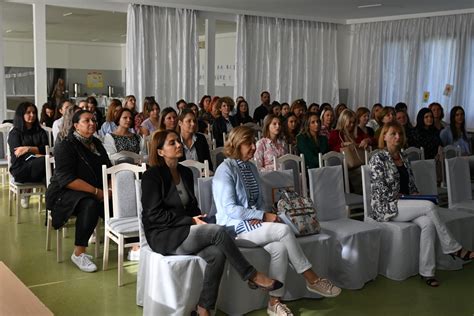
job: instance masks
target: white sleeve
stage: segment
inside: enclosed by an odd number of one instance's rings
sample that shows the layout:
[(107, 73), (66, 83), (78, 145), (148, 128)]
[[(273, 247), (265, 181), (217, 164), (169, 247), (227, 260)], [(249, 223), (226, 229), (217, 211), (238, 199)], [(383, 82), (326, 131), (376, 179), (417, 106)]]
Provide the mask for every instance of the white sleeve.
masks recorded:
[(117, 152), (117, 151), (113, 137), (109, 134), (106, 134), (104, 137), (103, 141), (104, 147), (109, 155), (109, 156)]

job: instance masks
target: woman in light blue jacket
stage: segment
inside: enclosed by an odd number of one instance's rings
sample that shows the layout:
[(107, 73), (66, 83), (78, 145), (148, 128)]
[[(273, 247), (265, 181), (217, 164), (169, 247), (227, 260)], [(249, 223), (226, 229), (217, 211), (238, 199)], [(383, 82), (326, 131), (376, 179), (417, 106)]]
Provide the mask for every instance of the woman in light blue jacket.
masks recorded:
[[(213, 195), (217, 211), (217, 224), (224, 225), (236, 234), (236, 238), (250, 241), (264, 248), (271, 256), (269, 271), (269, 276), (284, 283), (289, 259), (297, 272), (303, 275), (306, 280), (308, 290), (326, 297), (334, 297), (340, 294), (341, 290), (326, 279), (321, 278), (313, 271), (310, 263), (303, 252), (290, 228), (285, 224), (281, 223), (277, 215), (264, 210), (263, 196), (258, 172), (256, 166), (250, 161), (253, 157), (256, 149), (254, 136), (254, 132), (250, 127), (240, 126), (232, 130), (224, 147), (224, 154), (228, 157), (217, 169), (213, 181)], [(284, 287), (271, 292), (267, 312), (271, 315), (293, 315), (287, 306), (280, 301), (285, 291)]]

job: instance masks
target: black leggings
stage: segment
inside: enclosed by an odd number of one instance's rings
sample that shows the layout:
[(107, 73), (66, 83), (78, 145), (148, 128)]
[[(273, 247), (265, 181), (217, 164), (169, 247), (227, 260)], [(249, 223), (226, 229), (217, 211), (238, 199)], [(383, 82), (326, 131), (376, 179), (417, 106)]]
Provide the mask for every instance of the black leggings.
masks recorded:
[(76, 226), (75, 237), (75, 246), (81, 246), (88, 247), (88, 241), (98, 223), (99, 217), (103, 217), (104, 212), (103, 203), (100, 202), (93, 197), (88, 197), (80, 200), (75, 209), (72, 215), (76, 216), (76, 221), (75, 228)]

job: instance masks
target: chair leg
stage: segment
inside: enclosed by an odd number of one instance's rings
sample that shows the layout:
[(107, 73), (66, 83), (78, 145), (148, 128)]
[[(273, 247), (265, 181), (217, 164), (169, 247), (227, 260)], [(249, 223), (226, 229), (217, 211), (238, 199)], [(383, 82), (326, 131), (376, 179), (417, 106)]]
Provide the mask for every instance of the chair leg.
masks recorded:
[(124, 239), (123, 235), (119, 235), (118, 255), (118, 285), (119, 287), (123, 285), (122, 278), (123, 280), (123, 271), (124, 251)]
[(103, 258), (103, 270), (105, 271), (108, 267), (109, 248), (109, 243), (110, 241), (108, 236), (108, 232), (107, 228), (105, 228), (104, 233), (104, 239)]
[(20, 207), (21, 195), (21, 190), (18, 190), (17, 194), (16, 195), (16, 208), (17, 224), (21, 223), (20, 222), (20, 213), (21, 205)]
[(61, 228), (57, 230), (57, 236), (56, 234), (57, 239), (56, 244), (57, 242), (57, 262), (59, 263), (63, 261), (62, 246), (62, 234), (61, 230), (64, 228)]
[(13, 203), (14, 195), (10, 188), (9, 191), (9, 216), (12, 216)]
[(94, 255), (96, 259), (99, 257), (100, 247), (100, 239), (99, 228), (99, 224), (98, 224), (95, 229), (94, 231), (96, 243), (95, 241), (95, 251)]
[(52, 222), (50, 216), (50, 211), (48, 210), (46, 215), (47, 217), (47, 221), (46, 244), (46, 251), (50, 251), (51, 249), (51, 230)]

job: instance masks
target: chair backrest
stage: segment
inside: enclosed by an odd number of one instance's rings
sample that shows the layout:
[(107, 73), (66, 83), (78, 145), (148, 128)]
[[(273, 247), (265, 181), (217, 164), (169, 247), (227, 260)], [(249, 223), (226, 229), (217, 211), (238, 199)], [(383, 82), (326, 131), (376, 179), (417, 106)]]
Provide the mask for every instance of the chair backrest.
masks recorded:
[(279, 190), (295, 190), (293, 171), (290, 169), (288, 170), (270, 171), (266, 172), (262, 172), (260, 176), (261, 180), (262, 192), (264, 201), (265, 209), (270, 211), (275, 205), (278, 201), (280, 196)]
[(434, 159), (429, 160), (423, 160), (413, 161), (411, 164), (415, 179), (415, 183), (418, 189), (421, 194), (438, 195), (437, 187), (436, 164)]
[(328, 166), (308, 170), (310, 192), (310, 196), (318, 213), (319, 220), (324, 221), (334, 220), (348, 217), (345, 198), (342, 170), (339, 166)]
[(0, 159), (6, 159), (8, 155), (7, 145), (8, 139), (8, 135), (10, 131), (13, 127), (13, 124), (11, 123), (2, 123), (4, 124), (0, 124), (0, 134), (2, 138), (2, 143), (1, 141), (0, 146), (2, 146), (0, 149)]
[(104, 198), (104, 219), (106, 223), (109, 221), (111, 208), (113, 212), (112, 217), (116, 218), (131, 217), (137, 216), (136, 201), (136, 195), (134, 181), (138, 179), (140, 175), (146, 171), (146, 165), (144, 162), (141, 166), (125, 163), (108, 168), (104, 165), (102, 166), (103, 188), (104, 196), (107, 196), (107, 193), (110, 187), (112, 191), (112, 208), (108, 198)]
[(341, 166), (343, 171), (344, 187), (344, 189), (346, 193), (350, 193), (349, 176), (348, 168), (344, 154), (339, 152), (333, 151), (331, 151), (323, 155), (320, 152), (319, 157), (319, 163), (320, 167), (331, 166)]
[(274, 170), (293, 170), (294, 183), (296, 192), (305, 197), (308, 197), (307, 190), (307, 179), (305, 161), (303, 153), (298, 156), (291, 154), (286, 154), (278, 158), (274, 157)]
[(53, 136), (52, 128), (45, 126), (46, 125), (41, 125), (41, 128), (46, 131), (48, 138), (48, 143), (50, 147), (52, 147), (54, 143)]
[(443, 147), (443, 158), (448, 159), (461, 156), (461, 150), (459, 146), (449, 145)]
[(196, 178), (205, 177), (209, 177), (210, 175), (209, 166), (209, 162), (206, 160), (202, 163), (198, 161), (192, 160), (185, 160), (181, 162), (180, 163), (180, 164), (189, 168), (193, 171), (193, 176), (194, 174)]
[(139, 226), (139, 239), (140, 247), (144, 247), (148, 246), (148, 245), (145, 234), (142, 219), (142, 213), (143, 209), (141, 201), (142, 193), (141, 184), (141, 180), (137, 179), (134, 183), (135, 193), (136, 208)]
[(211, 153), (211, 158), (214, 169), (215, 170), (217, 170), (217, 168), (225, 159), (226, 158), (224, 154), (224, 147), (219, 147), (212, 150), (211, 149), (210, 155)]
[(371, 211), (371, 180), (370, 167), (367, 165), (362, 165), (361, 168), (362, 182), (363, 194), (364, 216), (364, 220), (366, 220), (369, 218), (368, 215)]
[(55, 166), (55, 158), (48, 153), (45, 156), (45, 165), (46, 183), (46, 187), (49, 187), (51, 179)]
[(404, 152), (407, 156), (408, 160), (411, 161), (424, 160), (425, 158), (424, 151), (423, 147), (418, 148), (416, 147), (410, 147), (406, 149), (405, 148)]
[(368, 164), (371, 158), (377, 151), (375, 150), (371, 151), (373, 150), (366, 150), (365, 153), (365, 164)]
[(127, 163), (134, 164), (140, 164), (144, 161), (144, 157), (141, 155), (134, 152), (128, 151), (122, 151), (109, 155), (110, 161), (114, 164)]
[(215, 216), (216, 212), (216, 209), (212, 193), (212, 181), (213, 177), (207, 177), (205, 178), (201, 178), (197, 179), (198, 187), (197, 193), (196, 195), (198, 199), (200, 209), (203, 214), (207, 214), (209, 216)]
[(448, 199), (450, 209), (453, 205), (453, 204), (468, 200), (472, 200), (472, 190), (471, 186), (470, 177), (469, 160), (464, 157), (454, 157), (456, 158), (445, 159)]

